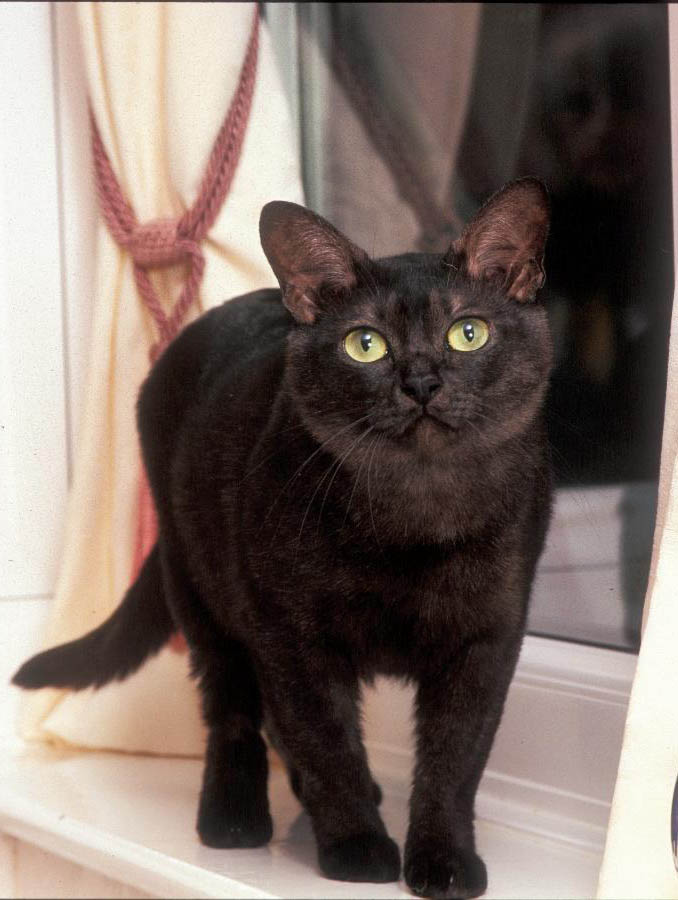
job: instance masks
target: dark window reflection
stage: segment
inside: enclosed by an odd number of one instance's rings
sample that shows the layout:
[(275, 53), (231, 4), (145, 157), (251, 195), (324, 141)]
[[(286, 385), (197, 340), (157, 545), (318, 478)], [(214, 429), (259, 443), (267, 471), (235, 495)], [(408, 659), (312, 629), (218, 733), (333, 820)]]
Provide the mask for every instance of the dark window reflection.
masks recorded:
[[(368, 251), (382, 256), (415, 248), (442, 252), (490, 193), (515, 176), (538, 175), (547, 183), (552, 199), (552, 232), (547, 251), (545, 299), (551, 318), (557, 361), (548, 404), (549, 428), (558, 486), (579, 490), (592, 504), (594, 487), (599, 499), (594, 517), (599, 543), (580, 554), (576, 546), (587, 542), (565, 516), (558, 526), (551, 573), (535, 591), (530, 628), (542, 633), (635, 648), (651, 551), (662, 428), (673, 276), (667, 7), (659, 4), (297, 4), (300, 27), (300, 78), (303, 156), (308, 200)], [(317, 48), (329, 74), (319, 104)], [(584, 587), (581, 591), (583, 570), (596, 571)], [(577, 609), (568, 600), (576, 593), (582, 599)]]
[[(559, 481), (564, 484), (588, 484), (656, 478), (658, 474), (672, 289), (672, 241), (667, 19), (665, 6), (543, 4), (540, 13), (531, 96), (513, 174), (537, 174), (545, 179), (552, 195), (553, 221), (547, 259), (547, 298), (556, 342), (557, 360), (550, 401), (550, 429)], [(458, 162), (458, 176), (465, 192), (477, 202), (499, 186), (498, 174), (483, 166), (479, 146), (494, 146), (502, 140), (478, 101), (493, 87), (485, 81), (483, 56), (503, 51), (484, 42), (476, 69), (473, 102)], [(485, 19), (499, 21), (507, 14), (486, 4)], [(493, 37), (492, 23), (484, 22), (484, 36)]]

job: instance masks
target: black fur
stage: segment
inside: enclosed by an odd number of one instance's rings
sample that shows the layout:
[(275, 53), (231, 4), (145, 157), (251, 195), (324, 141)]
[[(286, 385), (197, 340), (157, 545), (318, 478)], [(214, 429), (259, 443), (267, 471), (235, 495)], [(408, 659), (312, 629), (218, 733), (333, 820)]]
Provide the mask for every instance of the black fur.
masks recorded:
[[(148, 608), (139, 605), (144, 575), (109, 622), (86, 638), (34, 658), (14, 678), (21, 686), (97, 684), (136, 668), (145, 652), (152, 653), (177, 621), (186, 636), (210, 734), (197, 826), (202, 840), (213, 847), (244, 847), (265, 843), (271, 836), (263, 726), (289, 767), (291, 783), (313, 821), (320, 868), (330, 878), (387, 882), (398, 878), (401, 858), (378, 813), (379, 792), (368, 770), (359, 717), (360, 684), (383, 672), (415, 683), (417, 752), (404, 873), (411, 890), (429, 897), (475, 897), (486, 888), (486, 868), (474, 850), (473, 801), (498, 723), (522, 638), (531, 583), (546, 530), (550, 506), (550, 474), (541, 412), (552, 361), (545, 310), (532, 299), (543, 278), (541, 263), (548, 220), (547, 196), (539, 183), (527, 178), (509, 186), (486, 205), (446, 257), (414, 254), (374, 262), (321, 219), (292, 204), (270, 203), (262, 213), (262, 243), (282, 286), (232, 300), (189, 326), (160, 358), (141, 391), (138, 413), (144, 458), (158, 513), (160, 538), (151, 558), (169, 611), (159, 608), (157, 578), (149, 588)], [(388, 340), (389, 355), (369, 365), (349, 358), (342, 344), (347, 331), (370, 325)], [(491, 335), (485, 348), (468, 353), (452, 350), (445, 339), (451, 324), (466, 314), (488, 321)], [(123, 619), (133, 640), (134, 655), (115, 637), (108, 656), (101, 639)], [(81, 653), (95, 642), (96, 657)], [(416, 399), (422, 384), (427, 405)]]
[(99, 687), (113, 680), (122, 680), (139, 668), (147, 658), (160, 650), (175, 629), (164, 595), (160, 569), (158, 550), (155, 546), (144, 563), (137, 579), (127, 592), (121, 604), (109, 618), (97, 628), (78, 640), (40, 653), (23, 664), (12, 679), (15, 685), (32, 689), (49, 686), (79, 690), (90, 686)]

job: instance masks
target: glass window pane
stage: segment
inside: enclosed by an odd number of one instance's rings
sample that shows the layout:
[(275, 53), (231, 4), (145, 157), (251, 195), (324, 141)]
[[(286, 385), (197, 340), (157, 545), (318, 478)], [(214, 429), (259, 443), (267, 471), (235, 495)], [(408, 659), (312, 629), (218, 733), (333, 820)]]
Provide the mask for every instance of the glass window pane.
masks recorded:
[(530, 629), (537, 633), (631, 649), (636, 649), (653, 534), (673, 284), (667, 14), (665, 4), (311, 4), (297, 4), (300, 120), (307, 202), (374, 256), (416, 250), (442, 252), (487, 197), (510, 178), (537, 175), (548, 185), (552, 202), (552, 229), (546, 257), (547, 284), (541, 295), (548, 308), (557, 353), (548, 406), (549, 431), (558, 488), (552, 527), (533, 595)]

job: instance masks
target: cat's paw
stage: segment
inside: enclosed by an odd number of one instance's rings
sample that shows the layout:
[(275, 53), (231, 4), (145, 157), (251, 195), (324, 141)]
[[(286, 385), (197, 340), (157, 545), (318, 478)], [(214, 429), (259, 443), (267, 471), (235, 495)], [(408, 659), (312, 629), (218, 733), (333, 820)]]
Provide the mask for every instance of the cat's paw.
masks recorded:
[(235, 848), (251, 848), (263, 846), (270, 841), (273, 831), (273, 823), (268, 809), (244, 804), (239, 808), (232, 807), (225, 809), (223, 805), (201, 803), (198, 815), (197, 828), (201, 842), (208, 847), (224, 849)]
[(434, 900), (455, 900), (478, 897), (484, 893), (487, 887), (487, 871), (484, 863), (478, 855), (469, 850), (418, 849), (406, 853), (404, 872), (405, 880), (408, 886), (416, 895)]
[(397, 845), (386, 835), (375, 833), (363, 833), (344, 838), (324, 848), (319, 848), (319, 863), (321, 871), (326, 877), (337, 880), (357, 882), (390, 882), (398, 880), (400, 872), (400, 855)]
[[(303, 802), (302, 791), (302, 785), (300, 773), (296, 768), (289, 767), (289, 780), (291, 788), (298, 801)], [(373, 799), (376, 805), (380, 805), (383, 798), (383, 794), (379, 784), (372, 780), (372, 791)]]

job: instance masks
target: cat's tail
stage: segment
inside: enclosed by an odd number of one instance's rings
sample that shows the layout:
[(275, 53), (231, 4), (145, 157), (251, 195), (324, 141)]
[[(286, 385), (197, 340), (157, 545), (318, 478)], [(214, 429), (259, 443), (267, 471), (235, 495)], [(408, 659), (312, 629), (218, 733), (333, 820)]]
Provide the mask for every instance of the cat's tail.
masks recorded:
[(80, 638), (37, 654), (22, 665), (12, 679), (13, 684), (30, 689), (52, 686), (77, 690), (92, 686), (99, 687), (115, 679), (121, 680), (138, 669), (147, 658), (161, 649), (176, 629), (164, 598), (158, 547), (157, 543), (148, 556), (136, 580), (129, 588), (121, 604), (109, 618), (97, 628)]

